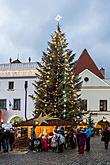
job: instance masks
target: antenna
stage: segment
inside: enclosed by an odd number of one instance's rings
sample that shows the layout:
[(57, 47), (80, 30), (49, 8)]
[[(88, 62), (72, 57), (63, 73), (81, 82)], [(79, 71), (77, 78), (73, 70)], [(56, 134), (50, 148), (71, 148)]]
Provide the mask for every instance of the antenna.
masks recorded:
[(19, 52), (17, 55), (17, 59), (19, 59)]

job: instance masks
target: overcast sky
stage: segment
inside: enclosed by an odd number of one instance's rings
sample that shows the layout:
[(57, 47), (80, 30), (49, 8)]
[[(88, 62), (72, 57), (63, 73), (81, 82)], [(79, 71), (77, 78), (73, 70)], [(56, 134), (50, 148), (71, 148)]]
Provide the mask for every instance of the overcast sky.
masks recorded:
[(8, 63), (10, 56), (14, 60), (18, 58), (23, 62), (28, 62), (29, 55), (32, 59), (32, 61), (40, 61), (42, 56), (42, 51), (46, 51), (48, 41), (51, 41), (51, 34), (53, 34), (56, 29), (56, 22), (55, 18), (58, 14), (62, 16), (62, 20), (60, 21), (61, 29), (66, 35), (67, 40), (69, 44), (69, 48), (76, 54), (76, 59), (78, 59), (84, 48), (86, 48), (94, 61), (99, 68), (104, 67), (106, 70), (106, 77), (110, 77), (110, 60), (109, 62), (110, 56), (110, 0), (39, 0), (41, 1), (35, 0), (0, 0), (0, 55), (1, 59), (0, 63)]

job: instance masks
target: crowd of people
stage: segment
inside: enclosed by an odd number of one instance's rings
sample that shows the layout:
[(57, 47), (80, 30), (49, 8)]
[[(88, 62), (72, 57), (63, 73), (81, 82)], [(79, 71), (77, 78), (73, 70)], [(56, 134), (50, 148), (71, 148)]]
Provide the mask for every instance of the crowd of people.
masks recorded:
[(50, 149), (54, 152), (63, 152), (64, 147), (66, 150), (68, 146), (69, 147), (74, 148), (76, 144), (76, 138), (75, 134), (73, 130), (65, 131), (63, 127), (62, 127), (58, 129), (55, 129), (51, 135), (47, 134), (49, 133), (40, 134), (37, 138), (35, 132), (33, 129), (31, 136), (30, 145), (30, 149), (34, 151), (48, 151)]
[[(36, 136), (35, 129), (34, 127), (33, 127), (30, 138), (27, 138), (28, 143), (27, 143), (30, 150), (34, 151), (32, 152), (41, 151), (45, 151), (52, 150), (52, 152), (58, 152), (60, 153), (64, 151), (64, 149), (68, 149), (69, 148), (73, 149), (77, 147), (78, 149), (78, 153), (80, 154), (84, 154), (85, 151), (88, 152), (90, 151), (90, 141), (92, 133), (91, 128), (88, 124), (85, 128), (76, 127), (78, 128), (75, 130), (71, 128), (67, 130), (62, 127), (56, 128), (51, 135), (46, 132), (43, 134), (38, 135), (40, 136)], [(19, 139), (21, 136), (21, 130), (20, 132), (18, 128), (17, 135), (15, 135), (15, 130), (12, 128), (8, 129), (2, 128), (0, 125), (0, 151), (7, 152), (10, 150), (11, 151), (13, 150), (15, 138), (16, 137)], [(108, 149), (108, 145), (110, 140), (110, 131), (109, 127), (107, 127), (102, 131), (101, 135), (102, 135), (101, 141), (103, 141), (106, 150)]]
[(34, 129), (31, 136), (31, 138), (30, 149), (34, 151), (48, 151), (50, 149), (54, 152), (63, 152), (64, 149), (68, 149), (69, 148), (74, 149), (77, 145), (79, 154), (83, 154), (85, 152), (83, 151), (89, 152), (90, 150), (90, 143), (91, 133), (91, 129), (88, 124), (88, 126), (84, 129), (82, 129), (79, 127), (78, 126), (77, 131), (72, 130), (74, 129), (64, 130), (64, 128), (63, 127), (54, 130), (52, 136), (50, 136), (46, 133), (47, 134), (40, 134), (39, 137), (36, 137)]
[(13, 150), (14, 136), (14, 132), (13, 128), (8, 129), (2, 128), (0, 125), (0, 151), (7, 152), (10, 150), (11, 152)]

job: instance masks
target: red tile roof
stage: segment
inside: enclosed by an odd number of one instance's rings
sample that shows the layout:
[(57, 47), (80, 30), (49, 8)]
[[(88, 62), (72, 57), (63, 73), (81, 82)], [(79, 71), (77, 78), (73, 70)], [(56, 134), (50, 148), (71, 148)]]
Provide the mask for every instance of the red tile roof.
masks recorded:
[(77, 62), (76, 67), (76, 73), (79, 74), (86, 69), (90, 70), (90, 71), (99, 77), (99, 78), (104, 79), (104, 76), (103, 75), (94, 62), (90, 56), (87, 50), (85, 49), (84, 49)]

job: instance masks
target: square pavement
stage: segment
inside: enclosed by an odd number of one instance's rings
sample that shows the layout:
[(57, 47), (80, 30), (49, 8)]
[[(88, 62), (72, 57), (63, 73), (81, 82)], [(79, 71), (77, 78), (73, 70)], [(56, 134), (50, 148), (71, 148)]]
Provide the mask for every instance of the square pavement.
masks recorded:
[(86, 152), (82, 155), (77, 152), (77, 148), (73, 149), (68, 149), (63, 151), (65, 152), (61, 153), (56, 153), (51, 151), (43, 152), (34, 152), (27, 150), (14, 150), (7, 153), (0, 152), (0, 165), (110, 165), (110, 145), (108, 149), (109, 150), (105, 150), (103, 141), (102, 143), (101, 141), (101, 137), (100, 136), (96, 136), (91, 138), (91, 148), (90, 152)]

